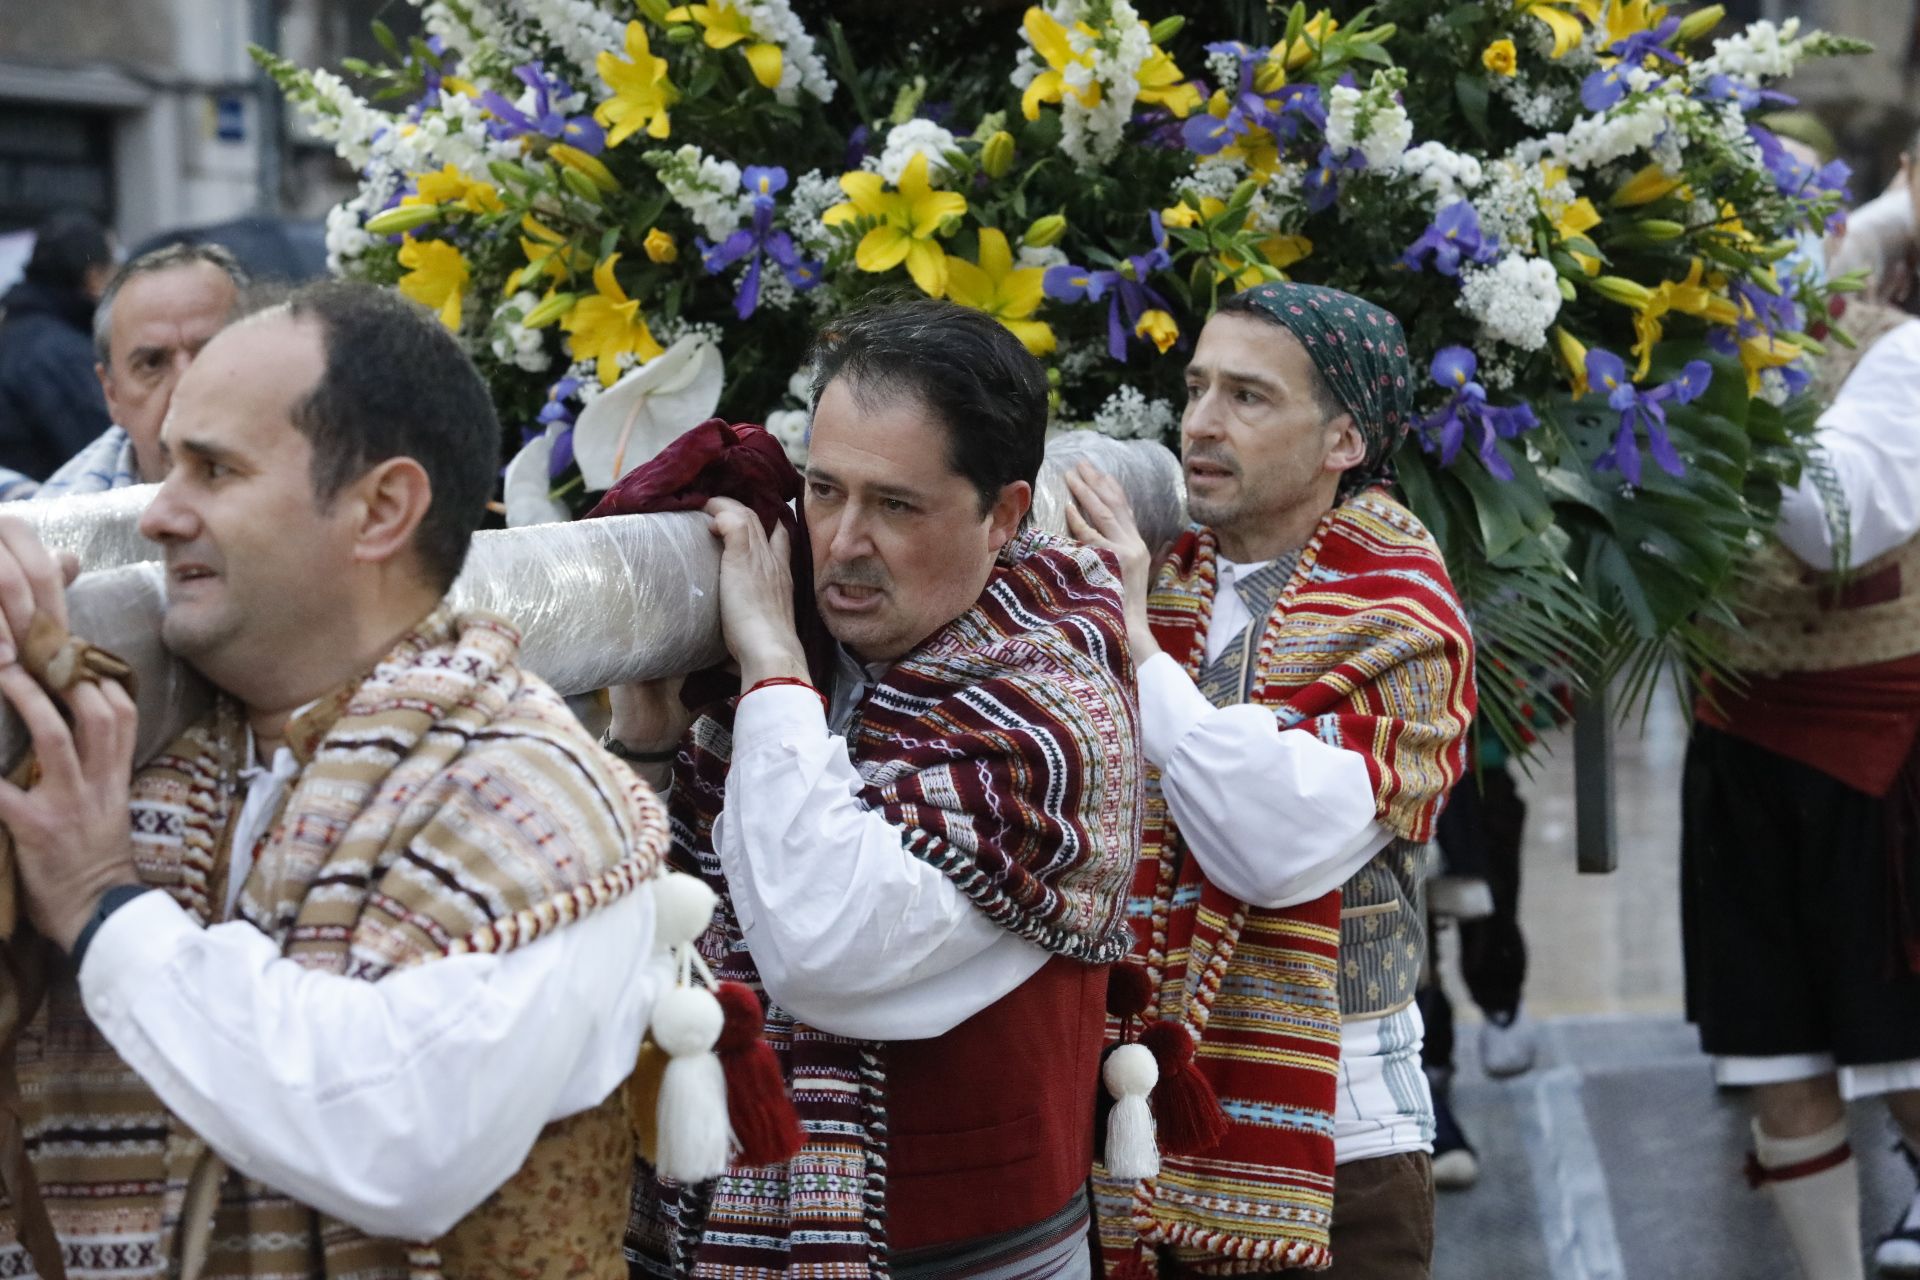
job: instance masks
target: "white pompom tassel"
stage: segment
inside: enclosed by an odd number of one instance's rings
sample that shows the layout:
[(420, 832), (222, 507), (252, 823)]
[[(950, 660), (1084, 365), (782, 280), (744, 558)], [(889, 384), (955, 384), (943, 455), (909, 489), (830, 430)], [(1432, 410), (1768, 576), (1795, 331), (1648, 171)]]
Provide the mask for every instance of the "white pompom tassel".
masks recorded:
[(1105, 1148), (1105, 1162), (1108, 1172), (1117, 1179), (1130, 1181), (1153, 1178), (1160, 1172), (1160, 1157), (1156, 1142), (1154, 1121), (1148, 1099), (1159, 1078), (1158, 1065), (1151, 1051), (1144, 1044), (1124, 1043), (1107, 1056), (1102, 1068), (1103, 1082), (1115, 1102), (1109, 1114)]
[(730, 1136), (724, 1069), (713, 1050), (722, 1029), (723, 1013), (718, 1001), (705, 989), (681, 985), (661, 995), (652, 1018), (653, 1041), (669, 1056), (659, 1094), (656, 1167), (661, 1175), (685, 1183), (698, 1183), (721, 1175), (728, 1167)]
[(701, 879), (684, 873), (669, 872), (652, 882), (655, 911), (656, 947), (661, 951), (671, 951), (695, 942), (708, 928), (718, 900), (714, 891)]

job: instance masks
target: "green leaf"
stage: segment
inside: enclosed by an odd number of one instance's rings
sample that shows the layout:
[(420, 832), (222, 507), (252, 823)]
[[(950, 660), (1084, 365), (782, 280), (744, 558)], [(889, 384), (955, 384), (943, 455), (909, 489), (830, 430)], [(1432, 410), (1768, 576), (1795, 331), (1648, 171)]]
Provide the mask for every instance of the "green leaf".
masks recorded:
[(1488, 117), (1489, 88), (1484, 77), (1463, 71), (1455, 76), (1455, 95), (1468, 125), (1483, 142), (1490, 141), (1491, 133)]
[(390, 27), (382, 21), (376, 18), (370, 24), (371, 33), (384, 50), (397, 61), (403, 57), (400, 46)]

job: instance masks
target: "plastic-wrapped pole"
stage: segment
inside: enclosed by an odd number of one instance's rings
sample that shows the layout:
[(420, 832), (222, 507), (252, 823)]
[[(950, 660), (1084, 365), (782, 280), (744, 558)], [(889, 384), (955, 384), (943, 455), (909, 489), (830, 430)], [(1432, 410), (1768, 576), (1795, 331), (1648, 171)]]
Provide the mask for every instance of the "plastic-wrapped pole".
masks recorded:
[[(718, 545), (696, 512), (611, 518), (480, 532), (451, 595), (457, 607), (488, 610), (514, 621), (523, 633), (522, 662), (563, 694), (583, 693), (615, 684), (698, 670), (724, 658), (718, 619)], [(129, 661), (137, 675), (140, 727), (137, 761), (143, 762), (171, 741), (207, 705), (207, 687), (158, 642), (165, 587), (156, 545), (138, 537), (135, 527), (156, 486), (142, 486), (100, 495), (13, 504), (9, 512), (27, 517), (48, 544), (78, 554), (84, 571), (68, 592), (72, 631)], [(1180, 465), (1170, 452), (1153, 441), (1120, 441), (1090, 432), (1072, 432), (1050, 440), (1034, 504), (1040, 527), (1064, 533), (1064, 471), (1085, 456), (1122, 481), (1150, 547), (1173, 539), (1185, 522)], [(0, 765), (10, 766), (24, 746), (24, 733), (7, 707), (0, 706)]]
[(160, 486), (142, 485), (97, 493), (44, 500), (30, 500), (5, 504), (6, 514), (23, 518), (34, 528), (41, 541), (51, 548), (73, 552), (86, 572), (159, 559), (160, 547), (139, 535), (138, 521)]
[[(493, 611), (513, 620), (523, 631), (522, 662), (564, 694), (582, 693), (616, 683), (660, 677), (710, 665), (725, 656), (718, 621), (718, 545), (697, 513), (621, 517), (479, 533), (451, 597), (457, 608)], [(165, 582), (160, 565), (148, 563), (84, 572), (68, 591), (72, 632), (120, 656), (134, 668), (140, 719), (136, 761), (145, 763), (208, 706), (208, 686), (160, 644)], [(9, 708), (0, 708), (0, 760), (9, 767), (25, 747), (24, 732)]]

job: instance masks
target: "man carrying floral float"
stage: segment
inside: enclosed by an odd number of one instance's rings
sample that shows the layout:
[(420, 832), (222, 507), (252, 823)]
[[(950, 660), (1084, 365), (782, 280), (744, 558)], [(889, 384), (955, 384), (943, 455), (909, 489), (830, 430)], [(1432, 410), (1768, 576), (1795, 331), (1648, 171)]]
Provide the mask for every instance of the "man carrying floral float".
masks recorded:
[(1385, 310), (1333, 289), (1272, 282), (1228, 299), (1203, 329), (1188, 369), (1182, 448), (1194, 524), (1156, 571), (1119, 486), (1090, 468), (1072, 476), (1075, 532), (1122, 562), (1130, 645), (1139, 676), (1149, 786), (1143, 854), (1131, 906), (1145, 991), (1115, 1000), (1125, 1040), (1137, 1013), (1163, 1080), (1191, 1057), (1216, 1098), (1185, 1085), (1188, 1106), (1153, 1094), (1162, 1154), (1121, 1149), (1128, 1080), (1120, 1079), (1105, 1165), (1096, 1167), (1101, 1241), (1109, 1274), (1253, 1272), (1332, 1266), (1338, 1276), (1424, 1276), (1432, 1250), (1431, 1101), (1418, 1058), (1422, 1029), (1412, 998), (1424, 956), (1421, 847), (1464, 760), (1465, 735), (1475, 707), (1471, 637), (1445, 568), (1426, 529), (1389, 493), (1387, 461), (1407, 427), (1412, 380), (1400, 323)]
[[(739, 670), (732, 696), (693, 720), (679, 680), (616, 690), (609, 744), (670, 792), (677, 855), (722, 893), (722, 909), (701, 947), (716, 970), (766, 992), (765, 1034), (779, 1056), (803, 1134), (761, 1134), (738, 1122), (735, 1166), (713, 1181), (642, 1185), (632, 1240), (642, 1273), (733, 1280), (872, 1276), (1088, 1276), (1088, 1170), (1108, 968), (1131, 943), (1121, 909), (1139, 838), (1139, 733), (1119, 582), (1106, 556), (1026, 527), (1047, 424), (1047, 385), (1039, 364), (997, 319), (949, 302), (921, 299), (833, 322), (816, 344), (810, 451), (797, 524), (778, 492), (760, 515), (721, 497), (706, 506), (722, 548), (719, 589), (722, 630)], [(741, 427), (755, 469), (793, 476), (772, 437)], [(815, 610), (832, 640), (809, 652)], [(624, 482), (600, 510), (622, 510)]]

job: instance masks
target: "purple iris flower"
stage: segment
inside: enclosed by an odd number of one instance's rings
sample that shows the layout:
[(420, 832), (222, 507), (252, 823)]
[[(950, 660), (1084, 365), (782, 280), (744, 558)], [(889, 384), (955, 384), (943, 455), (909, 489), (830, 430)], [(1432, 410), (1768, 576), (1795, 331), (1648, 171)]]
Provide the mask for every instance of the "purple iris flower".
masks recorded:
[(1402, 256), (1402, 265), (1412, 270), (1420, 270), (1430, 261), (1434, 271), (1449, 277), (1457, 276), (1463, 261), (1475, 264), (1486, 264), (1498, 257), (1498, 247), (1485, 239), (1472, 204), (1464, 200), (1457, 200), (1440, 211), (1433, 222)]
[(1303, 184), (1307, 208), (1310, 213), (1321, 212), (1332, 206), (1338, 197), (1342, 174), (1363, 171), (1367, 164), (1358, 149), (1348, 149), (1343, 155), (1336, 155), (1330, 146), (1322, 148), (1314, 164), (1307, 172)]
[(1696, 96), (1706, 101), (1721, 102), (1734, 101), (1746, 112), (1752, 112), (1765, 107), (1797, 105), (1798, 99), (1786, 93), (1751, 86), (1724, 73), (1713, 74), (1695, 91)]
[(494, 118), (487, 127), (494, 138), (503, 140), (533, 134), (561, 141), (589, 154), (598, 155), (605, 149), (605, 131), (589, 114), (569, 117), (552, 106), (553, 102), (572, 96), (573, 90), (564, 80), (546, 71), (538, 61), (515, 67), (515, 75), (534, 92), (534, 103), (531, 115), (522, 111), (496, 91), (488, 90), (481, 95), (481, 103)]
[(758, 306), (763, 261), (770, 258), (797, 292), (805, 292), (820, 283), (821, 262), (803, 259), (788, 232), (774, 228), (775, 196), (789, 184), (786, 169), (775, 166), (752, 166), (745, 170), (740, 181), (752, 197), (753, 214), (750, 225), (736, 230), (718, 245), (709, 245), (703, 239), (695, 238), (707, 273), (718, 274), (744, 258), (748, 261), (735, 298), (736, 314), (743, 320), (750, 317)]
[(1770, 335), (1777, 331), (1796, 332), (1804, 327), (1805, 313), (1793, 297), (1792, 280), (1788, 278), (1781, 281), (1781, 293), (1775, 294), (1750, 281), (1742, 280), (1734, 282), (1729, 291), (1732, 300), (1737, 304), (1744, 303), (1751, 307), (1752, 315), (1743, 314), (1737, 326), (1739, 338), (1753, 338), (1764, 332)]
[(548, 467), (550, 481), (557, 483), (564, 472), (572, 466), (574, 461), (573, 427), (576, 411), (570, 402), (579, 389), (580, 381), (575, 378), (561, 378), (549, 388), (547, 401), (536, 416), (542, 427), (528, 429), (535, 433), (558, 422), (566, 424), (555, 436)]
[(1650, 31), (1637, 32), (1613, 43), (1606, 52), (1620, 59), (1614, 66), (1591, 73), (1583, 82), (1580, 95), (1582, 103), (1589, 111), (1606, 110), (1619, 102), (1629, 91), (1627, 76), (1630, 71), (1643, 65), (1649, 57), (1680, 65), (1683, 59), (1664, 46), (1679, 28), (1679, 18), (1668, 18)]
[(1195, 113), (1180, 127), (1185, 148), (1199, 155), (1214, 155), (1256, 126), (1270, 131), (1282, 145), (1295, 139), (1304, 123), (1323, 131), (1327, 122), (1318, 85), (1290, 83), (1264, 95), (1253, 91), (1256, 69), (1268, 54), (1237, 41), (1221, 41), (1205, 46), (1209, 53), (1231, 53), (1239, 62), (1237, 82), (1232, 88), (1227, 116), (1217, 118), (1208, 112)]
[(1618, 470), (1629, 485), (1639, 486), (1641, 475), (1638, 428), (1645, 426), (1649, 450), (1660, 469), (1675, 477), (1684, 474), (1685, 467), (1666, 431), (1665, 403), (1687, 404), (1704, 392), (1712, 379), (1712, 368), (1703, 360), (1690, 361), (1673, 380), (1643, 393), (1634, 387), (1620, 356), (1596, 347), (1587, 353), (1586, 370), (1591, 389), (1607, 394), (1609, 406), (1620, 413), (1620, 424), (1612, 447), (1595, 460), (1595, 471)]
[(1043, 278), (1043, 293), (1052, 300), (1069, 303), (1109, 298), (1108, 348), (1111, 358), (1123, 362), (1127, 359), (1128, 341), (1143, 314), (1150, 310), (1172, 310), (1163, 296), (1143, 282), (1154, 272), (1170, 269), (1174, 263), (1167, 247), (1168, 239), (1158, 212), (1152, 212), (1149, 217), (1154, 238), (1153, 247), (1128, 259), (1128, 269), (1091, 270), (1071, 263), (1049, 268)]
[(1475, 380), (1477, 360), (1471, 349), (1452, 345), (1437, 352), (1429, 369), (1434, 382), (1455, 392), (1449, 403), (1418, 425), (1422, 447), (1429, 452), (1439, 451), (1441, 466), (1450, 466), (1470, 431), (1476, 434), (1476, 453), (1490, 474), (1505, 482), (1513, 478), (1512, 467), (1496, 446), (1497, 439), (1512, 439), (1539, 425), (1529, 405), (1495, 406), (1488, 404), (1484, 387)]
[[(1757, 124), (1748, 128), (1748, 134), (1760, 151), (1763, 163), (1781, 194), (1794, 198), (1813, 200), (1835, 193), (1845, 200), (1847, 196), (1847, 184), (1851, 174), (1850, 166), (1838, 159), (1816, 169), (1793, 154), (1773, 132)], [(1837, 212), (1829, 218), (1830, 224), (1842, 216)]]

